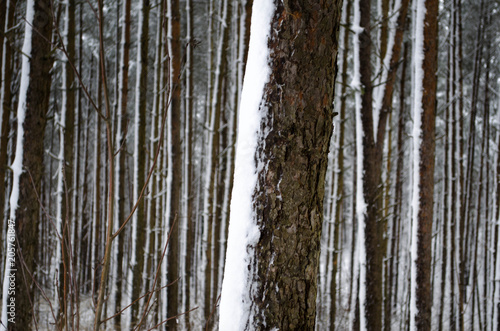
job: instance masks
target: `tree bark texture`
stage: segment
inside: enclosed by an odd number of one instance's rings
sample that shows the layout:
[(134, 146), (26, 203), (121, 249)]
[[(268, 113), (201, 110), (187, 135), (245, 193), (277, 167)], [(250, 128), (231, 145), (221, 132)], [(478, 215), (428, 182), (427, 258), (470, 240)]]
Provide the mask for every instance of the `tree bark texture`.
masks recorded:
[(261, 236), (255, 248), (256, 262), (252, 293), (255, 316), (251, 329), (313, 330), (315, 326), (317, 282), (323, 209), (324, 183), (330, 138), (332, 133), (334, 87), (338, 41), (338, 30), (341, 17), (342, 1), (323, 1), (295, 0), (293, 1), (275, 1), (276, 9), (271, 24), (271, 33), (269, 39), (271, 76), (265, 88), (261, 107), (265, 112), (261, 125), (261, 131), (269, 130), (267, 135), (260, 140), (256, 159), (264, 161), (265, 167), (258, 175), (258, 184), (254, 196), (254, 209)]
[(419, 199), (417, 255), (417, 273), (416, 306), (418, 313), (416, 317), (416, 326), (418, 330), (431, 330), (431, 315), (432, 299), (431, 276), (431, 263), (432, 253), (431, 249), (432, 237), (433, 204), (434, 186), (435, 130), (437, 71), (437, 41), (438, 23), (437, 19), (438, 11), (438, 0), (425, 0), (426, 12), (424, 22), (424, 40), (423, 44), (424, 50), (423, 71), (422, 118), (420, 156), (419, 170), (420, 174), (419, 189)]
[(50, 70), (53, 62), (50, 42), (52, 27), (52, 20), (50, 0), (36, 0), (34, 4), (34, 19), (32, 24), (31, 57), (29, 63), (30, 71), (28, 88), (26, 92), (25, 117), (23, 126), (24, 130), (23, 155), (23, 170), (19, 182), (19, 200), (16, 212), (16, 232), (18, 248), (16, 259), (16, 288), (15, 292), (16, 312), (15, 324), (8, 324), (8, 330), (29, 330), (33, 314), (35, 270), (36, 266), (36, 251), (38, 247), (39, 202), (38, 197), (40, 193), (43, 170), (43, 160), (44, 152), (43, 139), (46, 121), (46, 115), (48, 111), (51, 80)]

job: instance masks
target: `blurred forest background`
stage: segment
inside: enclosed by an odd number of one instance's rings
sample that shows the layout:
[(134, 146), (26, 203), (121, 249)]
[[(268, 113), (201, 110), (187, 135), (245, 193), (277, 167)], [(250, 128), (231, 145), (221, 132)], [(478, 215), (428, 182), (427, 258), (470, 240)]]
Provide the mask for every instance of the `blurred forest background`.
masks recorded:
[[(22, 268), (18, 265), (18, 294), (26, 297), (18, 302), (16, 316), (34, 329), (88, 329), (102, 320), (106, 330), (163, 328), (168, 324), (168, 329), (216, 329), (225, 255), (240, 94), (244, 76), (253, 0), (102, 0), (96, 1), (42, 0), (0, 0), (0, 198), (1, 229), (0, 234), (0, 275), (8, 273), (8, 219), (13, 219), (30, 228), (16, 238), (22, 252)], [(435, 139), (436, 146), (431, 276), (432, 296), (432, 325), (434, 330), (500, 330), (500, 71), (500, 3), (496, 0), (442, 0), (439, 5), (438, 75)], [(380, 310), (377, 314), (385, 330), (408, 330), (411, 218), (409, 201), (412, 118), (412, 49), (415, 38), (413, 23), (415, 8), (410, 0), (358, 0), (372, 9), (362, 26), (370, 28), (369, 40), (360, 43), (362, 68), (370, 65), (373, 113), (377, 153), (368, 170), (377, 174), (375, 199), (366, 203), (378, 206), (370, 216), (375, 225), (376, 249), (366, 251), (366, 260), (379, 262)], [(355, 95), (368, 87), (352, 83), (355, 76), (353, 40), (361, 26), (354, 26), (355, 1), (344, 0), (335, 96), (335, 126), (330, 147), (329, 169), (327, 173), (317, 303), (317, 330), (356, 328), (361, 288), (359, 284), (360, 247), (356, 217), (356, 142)], [(26, 48), (25, 41), (28, 36), (43, 46)], [(24, 151), (24, 172), (14, 161)], [(2, 293), (2, 309), (6, 310), (7, 292)], [(38, 87), (23, 88), (23, 74), (30, 78), (24, 83)], [(31, 102), (19, 118), (25, 98)], [(17, 137), (24, 122), (24, 142)], [(20, 198), (13, 207), (12, 192)], [(23, 290), (22, 283), (33, 284)]]

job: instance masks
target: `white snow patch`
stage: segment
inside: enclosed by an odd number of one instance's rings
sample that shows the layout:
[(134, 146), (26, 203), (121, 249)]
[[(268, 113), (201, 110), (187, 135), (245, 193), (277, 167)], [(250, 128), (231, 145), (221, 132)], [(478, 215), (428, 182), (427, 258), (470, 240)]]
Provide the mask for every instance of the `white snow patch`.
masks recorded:
[(250, 296), (251, 276), (248, 271), (248, 266), (252, 258), (253, 252), (252, 246), (259, 240), (260, 233), (253, 214), (252, 199), (257, 182), (257, 168), (255, 158), (258, 143), (259, 129), (263, 114), (260, 109), (264, 87), (268, 80), (271, 71), (268, 62), (269, 53), (268, 44), (272, 16), (275, 10), (274, 1), (266, 0), (255, 0), (253, 7), (250, 42), (247, 66), (241, 99), (238, 133), (235, 162), (234, 184), (232, 196), (226, 262), (220, 308), (220, 330), (242, 330), (250, 317), (251, 300)]

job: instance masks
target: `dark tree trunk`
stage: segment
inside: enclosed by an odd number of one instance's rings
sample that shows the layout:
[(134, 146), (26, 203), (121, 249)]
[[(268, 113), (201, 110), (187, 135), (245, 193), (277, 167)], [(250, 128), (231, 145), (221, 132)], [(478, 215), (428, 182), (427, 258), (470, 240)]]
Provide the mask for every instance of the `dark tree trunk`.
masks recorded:
[(422, 100), (420, 160), (419, 169), (419, 199), (416, 266), (416, 308), (418, 313), (415, 317), (416, 326), (418, 330), (431, 330), (431, 322), (432, 293), (431, 284), (432, 231), (433, 209), (434, 177), (435, 139), (435, 120), (436, 106), (437, 68), (438, 4), (439, 0), (425, 0), (425, 7), (426, 12), (423, 27), (424, 38), (423, 47), (424, 52), (422, 85), (423, 89)]
[[(125, 174), (126, 166), (126, 149), (125, 134), (127, 126), (128, 83), (129, 67), (130, 42), (131, 10), (131, 0), (126, 0), (123, 9), (123, 22), (121, 55), (122, 57), (120, 70), (121, 88), (119, 92), (120, 98), (118, 121), (121, 121), (120, 126), (122, 132), (117, 132), (121, 139), (115, 143), (116, 148), (124, 148), (118, 155), (117, 161), (119, 168), (116, 184), (117, 184), (118, 196), (116, 203), (118, 207), (116, 211), (118, 223), (120, 226), (126, 217), (125, 213), (126, 199), (125, 188), (126, 178)], [(121, 309), (122, 291), (122, 286), (124, 277), (123, 272), (124, 242), (125, 235), (120, 235), (118, 239), (117, 264), (117, 274), (115, 300), (116, 310)], [(115, 328), (119, 330), (121, 327), (121, 313), (114, 320)]]
[(332, 108), (338, 41), (338, 31), (342, 5), (341, 0), (322, 3), (305, 0), (286, 2), (275, 2), (276, 8), (271, 25), (271, 33), (269, 39), (271, 76), (265, 87), (262, 108), (267, 109), (260, 127), (269, 129), (268, 135), (260, 139), (256, 157), (268, 166), (258, 174), (258, 186), (254, 194), (254, 211), (261, 234), (255, 249), (256, 271), (253, 277), (254, 288), (251, 292), (256, 319), (249, 321), (249, 329), (313, 330), (315, 325), (317, 283), (323, 208), (324, 182), (327, 166), (327, 157), (332, 128)]
[(374, 136), (373, 97), (371, 58), (372, 49), (371, 30), (371, 0), (359, 0), (360, 26), (364, 29), (359, 35), (359, 41), (360, 81), (363, 88), (361, 103), (361, 119), (363, 131), (362, 143), (363, 147), (363, 176), (363, 195), (366, 202), (366, 211), (364, 223), (365, 227), (366, 279), (361, 279), (360, 282), (365, 282), (366, 296), (364, 307), (360, 307), (361, 313), (365, 315), (367, 326), (372, 330), (382, 330), (382, 309), (383, 305), (382, 288), (382, 264), (385, 253), (382, 247), (383, 243), (383, 227), (380, 217), (382, 198), (382, 193), (379, 185), (382, 165), (382, 153), (378, 153)]
[[(8, 165), (8, 155), (7, 148), (11, 129), (9, 123), (12, 110), (12, 95), (11, 91), (12, 71), (12, 51), (10, 42), (6, 39), (5, 42), (5, 52), (0, 52), (0, 63), (0, 75), (3, 75), (3, 80), (0, 93), (1, 95), (3, 92), (3, 98), (1, 106), (1, 112), (0, 116), (2, 116), (0, 132), (0, 224), (3, 224), (6, 202), (5, 198), (6, 194), (6, 177)], [(8, 11), (9, 12), (5, 12), (5, 17), (9, 30), (14, 24), (14, 14), (16, 1), (9, 1)], [(4, 257), (3, 253), (4, 249), (3, 244), (0, 250), (0, 257)], [(3, 35), (0, 39), (0, 45), (4, 44)], [(0, 234), (0, 240), (4, 239), (5, 233)], [(3, 1), (2, 5), (6, 11), (5, 5), (8, 1)], [(0, 23), (3, 28), (5, 22), (0, 22)]]
[[(180, 27), (180, 12), (178, 0), (171, 0), (171, 33), (172, 37), (171, 42), (171, 73), (172, 77), (171, 86), (171, 113), (172, 161), (171, 206), (169, 223), (171, 234), (169, 245), (167, 283), (170, 284), (168, 288), (168, 304), (167, 317), (175, 316), (179, 314), (179, 287), (177, 279), (179, 277), (180, 255), (179, 229), (180, 209), (180, 202), (182, 190), (182, 169), (181, 128), (181, 88), (180, 84), (181, 64)], [(172, 319), (168, 324), (168, 330), (177, 330), (177, 319)]]
[[(138, 132), (138, 141), (136, 147), (138, 160), (136, 160), (138, 169), (134, 169), (137, 173), (136, 191), (139, 195), (145, 181), (146, 169), (146, 113), (148, 112), (147, 105), (148, 71), (149, 20), (150, 4), (149, 0), (142, 0), (142, 9), (141, 7), (142, 24), (140, 34), (139, 50), (141, 62), (137, 65), (141, 66), (137, 76), (138, 83), (136, 93), (136, 98), (138, 98), (136, 109), (138, 122), (134, 124), (139, 126), (136, 132)], [(146, 209), (146, 203), (144, 197), (142, 197), (136, 211), (137, 224), (136, 229), (136, 263), (133, 268), (133, 276), (132, 299), (135, 300), (141, 296), (144, 289), (143, 282), (143, 271), (145, 262), (144, 255), (146, 244), (146, 217), (145, 213)], [(139, 300), (132, 305), (132, 324), (138, 323), (140, 304), (141, 300)]]
[(405, 43), (404, 48), (400, 86), (399, 105), (398, 131), (397, 140), (397, 159), (395, 185), (395, 196), (393, 210), (393, 223), (391, 239), (390, 255), (389, 256), (390, 260), (388, 274), (389, 283), (385, 285), (389, 288), (389, 294), (386, 298), (385, 325), (385, 330), (390, 330), (391, 326), (390, 322), (392, 318), (393, 303), (395, 307), (398, 299), (398, 277), (397, 277), (399, 262), (399, 241), (402, 215), (403, 183), (402, 176), (404, 161), (403, 138), (405, 134), (405, 86), (407, 62), (408, 45)]
[[(36, 252), (38, 248), (39, 198), (43, 168), (43, 158), (44, 152), (43, 139), (49, 103), (49, 96), (51, 84), (50, 70), (53, 62), (51, 55), (51, 45), (47, 40), (51, 40), (52, 24), (51, 3), (46, 0), (40, 0), (26, 3), (34, 6), (34, 18), (31, 22), (28, 14), (26, 26), (32, 25), (32, 33), (29, 39), (25, 35), (25, 43), (30, 43), (31, 55), (31, 60), (23, 59), (22, 71), (29, 70), (29, 79), (25, 93), (25, 104), (19, 103), (19, 109), (24, 108), (25, 116), (23, 124), (24, 136), (22, 140), (22, 146), (16, 146), (22, 149), (22, 167), (23, 171), (19, 177), (19, 190), (18, 205), (15, 211), (15, 226), (17, 241), (15, 284), (15, 303), (16, 309), (15, 324), (9, 323), (8, 330), (29, 330), (34, 310), (34, 285), (36, 274)], [(16, 151), (16, 159), (21, 156)]]

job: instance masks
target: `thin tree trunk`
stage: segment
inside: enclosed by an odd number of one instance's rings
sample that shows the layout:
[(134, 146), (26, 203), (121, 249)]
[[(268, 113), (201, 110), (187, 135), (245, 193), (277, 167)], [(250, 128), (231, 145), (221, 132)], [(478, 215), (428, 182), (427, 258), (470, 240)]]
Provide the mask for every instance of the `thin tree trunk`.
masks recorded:
[[(121, 53), (119, 85), (120, 85), (118, 101), (118, 120), (116, 132), (116, 142), (115, 147), (121, 149), (118, 156), (116, 179), (116, 195), (115, 202), (117, 206), (116, 211), (116, 216), (117, 224), (121, 224), (125, 217), (125, 209), (126, 203), (125, 196), (125, 188), (126, 178), (125, 174), (127, 150), (125, 136), (128, 120), (127, 112), (128, 98), (128, 86), (130, 43), (131, 9), (131, 0), (126, 0), (123, 7), (123, 21), (121, 43)], [(125, 236), (121, 235), (118, 239), (117, 260), (117, 272), (115, 300), (115, 312), (122, 308), (122, 292), (125, 288), (123, 284), (124, 277), (123, 272), (124, 244)], [(117, 330), (121, 329), (121, 313), (114, 320), (115, 327)]]
[(333, 265), (331, 277), (331, 286), (330, 284), (331, 296), (330, 323), (330, 329), (335, 329), (335, 320), (337, 316), (337, 275), (339, 271), (339, 263), (338, 252), (340, 249), (339, 245), (340, 227), (343, 220), (343, 210), (342, 206), (344, 202), (344, 150), (345, 138), (344, 129), (346, 117), (346, 104), (347, 92), (349, 41), (350, 14), (352, 7), (352, 2), (348, 0), (345, 10), (345, 26), (343, 30), (344, 34), (344, 41), (342, 53), (342, 86), (340, 94), (340, 118), (339, 139), (338, 144), (339, 148), (336, 163), (337, 161), (337, 191), (333, 194), (332, 198), (336, 200), (335, 205), (335, 219), (333, 237)]
[[(146, 163), (146, 127), (148, 67), (149, 11), (149, 0), (142, 0), (140, 9), (138, 33), (137, 62), (136, 94), (135, 113), (134, 143), (135, 147), (134, 156), (134, 202), (139, 199), (139, 193), (145, 181)], [(145, 199), (142, 198), (134, 215), (132, 227), (133, 235), (132, 253), (134, 257), (132, 259), (133, 270), (132, 293), (132, 300), (137, 300), (144, 289), (142, 275), (144, 270), (145, 260), (144, 256), (146, 236)], [(142, 300), (138, 300), (132, 306), (132, 326), (138, 322), (141, 304)]]
[[(168, 264), (167, 283), (171, 284), (168, 289), (167, 317), (176, 316), (179, 312), (180, 299), (179, 294), (179, 281), (178, 283), (180, 260), (180, 237), (179, 226), (181, 215), (181, 209), (182, 183), (181, 179), (182, 175), (182, 156), (181, 133), (182, 129), (181, 116), (181, 82), (180, 78), (181, 70), (180, 21), (180, 9), (178, 0), (170, 0), (168, 6), (170, 6), (170, 28), (168, 32), (169, 40), (169, 54), (171, 58), (171, 102), (170, 106), (171, 116), (171, 148), (172, 153), (171, 158), (173, 162), (170, 166), (172, 167), (171, 199), (170, 204), (169, 220), (170, 236), (168, 256)], [(168, 322), (168, 326), (169, 330), (177, 330), (177, 318)]]
[(385, 325), (384, 323), (385, 330), (390, 330), (391, 326), (393, 305), (396, 306), (398, 302), (398, 287), (397, 272), (399, 264), (399, 240), (402, 214), (401, 211), (403, 195), (402, 192), (403, 186), (402, 175), (404, 160), (403, 140), (405, 125), (405, 87), (407, 60), (408, 46), (406, 43), (404, 47), (400, 86), (399, 107), (397, 146), (397, 152), (395, 187), (395, 194), (393, 210), (393, 221), (390, 252), (389, 256), (390, 260), (388, 274), (389, 283), (385, 286), (389, 288), (389, 294), (386, 298)]
[[(452, 73), (451, 60), (452, 49), (451, 45), (448, 47), (447, 64), (446, 89), (445, 127), (444, 150), (444, 190), (443, 197), (441, 237), (441, 269), (440, 292), (438, 316), (438, 323), (440, 331), (443, 329), (443, 318), (445, 307), (445, 295), (447, 275), (448, 255), (448, 232), (450, 211), (448, 210), (451, 206), (450, 191), (452, 177), (450, 163), (450, 143), (450, 121), (451, 123), (450, 109), (451, 99), (453, 98), (451, 86), (453, 82), (451, 80), (451, 71)], [(450, 18), (451, 24), (453, 22)], [(453, 135), (451, 137), (453, 140)]]
[[(5, 233), (3, 228), (5, 213), (5, 208), (7, 203), (6, 196), (6, 178), (8, 163), (8, 146), (10, 130), (10, 122), (12, 102), (11, 84), (12, 82), (12, 51), (11, 42), (2, 35), (0, 42), (3, 48), (0, 54), (1, 61), (0, 66), (1, 83), (0, 98), (1, 113), (0, 142), (0, 218), (2, 234), (0, 236), (1, 242), (6, 242), (4, 238)], [(8, 30), (14, 25), (14, 14), (17, 1), (3, 1), (5, 17), (6, 22), (0, 22), (3, 31), (4, 23)], [(0, 258), (3, 258), (4, 245), (0, 245)]]
[(56, 262), (59, 263), (59, 299), (61, 306), (59, 313), (58, 320), (60, 327), (65, 328), (69, 328), (68, 321), (68, 311), (71, 300), (69, 297), (69, 289), (70, 285), (73, 281), (73, 273), (70, 262), (71, 236), (70, 238), (73, 213), (71, 206), (71, 186), (73, 183), (73, 150), (75, 114), (74, 70), (70, 65), (75, 65), (75, 0), (66, 0), (65, 9), (63, 40), (67, 58), (63, 59), (63, 85), (62, 87), (63, 99), (60, 122), (65, 127), (61, 128), (59, 161), (61, 164), (59, 170), (58, 204), (60, 228), (61, 242), (60, 240), (61, 260)]
[[(186, 273), (185, 277), (186, 287), (185, 293), (187, 306), (188, 310), (194, 302), (192, 299), (193, 293), (192, 288), (196, 281), (196, 270), (194, 269), (195, 251), (196, 222), (194, 218), (194, 208), (195, 192), (193, 182), (193, 177), (195, 169), (193, 165), (194, 137), (193, 87), (193, 52), (194, 48), (193, 31), (193, 17), (192, 0), (187, 0), (185, 9), (186, 13), (186, 42), (185, 55), (186, 59), (185, 66), (186, 70), (185, 81), (185, 107), (186, 119), (184, 124), (186, 132), (185, 137), (186, 141), (185, 146), (185, 162), (186, 162), (184, 174), (185, 182), (185, 196), (187, 197), (186, 206), (186, 222), (187, 226), (186, 245)], [(191, 330), (191, 314), (185, 314), (185, 323), (187, 328)]]

